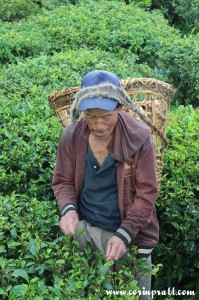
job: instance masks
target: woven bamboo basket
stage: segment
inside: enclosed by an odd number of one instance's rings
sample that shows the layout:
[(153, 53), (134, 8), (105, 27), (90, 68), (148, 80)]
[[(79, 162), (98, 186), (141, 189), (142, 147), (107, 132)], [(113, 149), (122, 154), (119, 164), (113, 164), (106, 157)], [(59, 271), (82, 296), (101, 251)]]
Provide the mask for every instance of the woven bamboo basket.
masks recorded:
[[(175, 93), (175, 89), (169, 84), (162, 81), (156, 79), (146, 78), (128, 78), (130, 79), (121, 80), (122, 85), (130, 96), (135, 105), (148, 117), (149, 122), (146, 123), (151, 127), (151, 131), (154, 149), (157, 168), (157, 173), (158, 187), (160, 188), (161, 179), (162, 175), (163, 161), (164, 150), (167, 145), (166, 134), (166, 130), (168, 122), (168, 114), (170, 106), (171, 101)], [(79, 87), (74, 87), (55, 92), (48, 96), (48, 100), (51, 107), (54, 111), (63, 127), (67, 126), (70, 122), (70, 108), (73, 101), (74, 94), (81, 88)], [(140, 119), (138, 115), (133, 111), (126, 108), (122, 109), (126, 111), (136, 119)]]

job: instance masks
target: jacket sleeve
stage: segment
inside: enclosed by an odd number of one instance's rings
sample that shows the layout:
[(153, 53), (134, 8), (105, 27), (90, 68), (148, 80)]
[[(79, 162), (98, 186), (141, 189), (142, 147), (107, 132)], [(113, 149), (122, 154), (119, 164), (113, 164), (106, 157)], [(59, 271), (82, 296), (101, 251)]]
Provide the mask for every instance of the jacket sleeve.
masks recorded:
[(74, 172), (74, 164), (73, 141), (73, 130), (72, 126), (68, 126), (63, 133), (60, 139), (57, 151), (57, 156), (52, 183), (52, 188), (55, 196), (59, 205), (61, 212), (66, 211), (67, 205), (71, 209), (76, 208), (77, 202), (75, 190), (74, 177), (75, 179)]
[(151, 138), (148, 138), (139, 152), (138, 155), (137, 163), (135, 167), (135, 176), (134, 185), (135, 193), (132, 197), (134, 198), (130, 206), (128, 207), (125, 218), (122, 222), (120, 228), (116, 231), (115, 235), (121, 238), (125, 243), (127, 245), (135, 238), (139, 231), (141, 229), (145, 228), (151, 221), (152, 215), (154, 211), (156, 198), (157, 198), (158, 189), (156, 176), (156, 172), (154, 152), (152, 143)]

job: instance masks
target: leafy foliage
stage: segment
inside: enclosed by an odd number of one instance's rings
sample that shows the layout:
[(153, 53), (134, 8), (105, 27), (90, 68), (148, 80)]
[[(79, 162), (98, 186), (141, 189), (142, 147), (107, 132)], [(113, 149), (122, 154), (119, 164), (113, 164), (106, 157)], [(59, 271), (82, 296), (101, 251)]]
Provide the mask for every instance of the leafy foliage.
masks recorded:
[[(113, 274), (108, 272), (109, 267), (101, 256), (93, 257), (89, 247), (85, 256), (77, 251), (77, 244), (61, 234), (58, 225), (58, 211), (51, 187), (51, 183), (56, 153), (56, 149), (62, 129), (47, 102), (47, 95), (56, 90), (79, 85), (83, 75), (89, 71), (96, 69), (110, 70), (123, 79), (130, 77), (151, 77), (164, 80), (174, 85), (178, 91), (173, 104), (192, 104), (197, 107), (198, 103), (199, 80), (198, 60), (199, 54), (198, 37), (197, 33), (182, 38), (180, 32), (170, 26), (159, 11), (147, 11), (149, 1), (108, 1), (79, 1), (40, 0), (32, 2), (31, 7), (37, 7), (34, 11), (26, 9), (26, 15), (12, 18), (13, 23), (0, 22), (1, 35), (0, 40), (0, 189), (0, 294), (2, 299), (71, 299), (99, 299), (106, 289), (116, 288), (133, 290), (137, 288), (137, 283), (134, 279), (131, 266), (126, 266), (123, 274)], [(171, 144), (165, 153), (163, 182), (158, 201), (158, 211), (161, 228), (160, 241), (154, 253), (154, 262), (163, 264), (160, 275), (156, 276), (153, 285), (158, 290), (173, 286), (180, 289), (199, 289), (199, 285), (197, 281), (198, 267), (197, 259), (198, 255), (197, 239), (198, 233), (198, 132), (198, 108), (186, 107), (180, 106), (172, 110), (167, 135)], [(14, 12), (13, 1), (3, 1), (0, 10), (7, 5), (6, 14), (23, 13), (23, 9)], [(124, 273), (134, 280), (123, 282)], [(27, 18), (18, 22), (17, 18)], [(93, 260), (93, 264), (88, 264), (88, 260)]]
[(39, 9), (38, 5), (31, 0), (0, 0), (0, 19), (4, 21), (17, 21), (27, 17), (28, 16), (32, 14), (36, 14), (39, 10)]
[(78, 250), (78, 245), (77, 241), (72, 241), (70, 237), (61, 234), (58, 226), (58, 218), (57, 209), (54, 202), (50, 201), (39, 201), (24, 194), (18, 195), (14, 193), (8, 197), (6, 196), (0, 196), (0, 239), (1, 243), (0, 250), (1, 255), (0, 262), (0, 270), (1, 274), (0, 291), (1, 299), (75, 299), (101, 299), (106, 297), (106, 290), (111, 290), (115, 288), (134, 290), (138, 290), (137, 283), (132, 272), (135, 265), (146, 268), (145, 264), (141, 259), (138, 263), (132, 256), (131, 263), (131, 269), (127, 263), (123, 270), (116, 273), (110, 270), (113, 261), (107, 262), (102, 254), (95, 254), (89, 246), (84, 254)]
[(198, 247), (199, 221), (198, 207), (199, 191), (198, 177), (199, 169), (198, 161), (199, 157), (198, 132), (199, 118), (199, 109), (194, 110), (192, 106), (186, 107), (179, 107), (170, 114), (170, 121), (167, 135), (170, 142), (170, 148), (165, 152), (164, 160), (163, 179), (158, 202), (158, 209), (161, 228), (159, 245), (155, 249), (157, 260), (162, 262), (164, 266), (156, 280), (156, 288), (165, 288), (173, 286), (180, 289), (185, 288), (199, 291), (198, 277), (199, 271), (198, 259), (199, 251)]
[[(104, 51), (111, 56), (117, 57), (118, 65), (129, 64), (129, 73), (134, 77), (137, 75), (130, 71), (134, 69), (138, 66), (142, 66), (142, 77), (150, 77), (152, 73), (156, 78), (161, 79), (172, 84), (177, 88), (176, 103), (197, 105), (199, 90), (199, 72), (198, 68), (199, 46), (197, 36), (190, 36), (182, 38), (179, 32), (167, 24), (167, 22), (159, 12), (155, 11), (152, 12), (146, 11), (133, 3), (127, 5), (122, 1), (81, 1), (76, 5), (68, 4), (57, 7), (51, 10), (41, 10), (38, 14), (20, 22), (0, 24), (1, 31), (0, 44), (0, 62), (3, 64), (12, 63), (16, 64), (21, 61), (27, 58), (35, 58), (40, 55), (51, 56), (58, 52), (68, 53), (73, 50), (82, 53), (84, 49), (97, 52)], [(98, 68), (106, 68), (100, 62), (99, 60)], [(147, 72), (151, 68), (153, 72)], [(103, 20), (100, 18), (103, 14)]]
[(152, 5), (151, 0), (125, 0), (123, 1), (127, 4), (131, 4), (136, 5), (139, 7), (147, 9), (148, 8)]
[[(101, 1), (95, 2), (87, 0), (82, 2), (78, 6), (68, 5), (56, 8), (52, 11), (44, 11), (40, 14), (27, 20), (13, 25), (7, 23), (2, 29), (2, 48), (4, 49), (3, 42), (12, 40), (13, 47), (9, 50), (16, 57), (26, 58), (28, 56), (37, 56), (41, 51), (46, 54), (51, 54), (55, 51), (62, 51), (70, 49), (77, 50), (83, 47), (88, 47), (91, 49), (99, 48), (102, 50), (117, 53), (121, 57), (127, 52), (135, 54), (140, 54), (146, 46), (146, 40), (148, 43), (148, 48), (152, 49), (157, 43), (157, 49), (162, 36), (161, 31), (164, 31), (164, 37), (172, 40), (178, 33), (168, 26), (164, 18), (159, 13), (157, 21), (157, 14), (150, 14), (132, 5), (126, 5), (119, 1)], [(9, 58), (4, 57), (7, 51), (2, 51), (2, 61), (6, 63)], [(14, 60), (8, 60), (10, 62), (14, 62)], [(100, 18), (103, 14), (103, 20)]]
[[(167, 45), (163, 48), (158, 51), (159, 55), (162, 59), (158, 61), (158, 68), (165, 68), (165, 74), (168, 78), (172, 78), (171, 82), (177, 89), (177, 98), (175, 101), (175, 105), (184, 104), (186, 105), (191, 103), (194, 106), (198, 106), (199, 100), (198, 87), (199, 89), (199, 33), (195, 36), (190, 36), (186, 37), (182, 40), (175, 40), (172, 45)], [(153, 65), (149, 64), (151, 67)]]
[(199, 31), (199, 5), (198, 0), (171, 0), (167, 1), (161, 0), (153, 0), (152, 2), (151, 9), (158, 8), (162, 11), (165, 16), (169, 21), (172, 24), (179, 28), (182, 32), (183, 33), (192, 33), (190, 32), (198, 33)]

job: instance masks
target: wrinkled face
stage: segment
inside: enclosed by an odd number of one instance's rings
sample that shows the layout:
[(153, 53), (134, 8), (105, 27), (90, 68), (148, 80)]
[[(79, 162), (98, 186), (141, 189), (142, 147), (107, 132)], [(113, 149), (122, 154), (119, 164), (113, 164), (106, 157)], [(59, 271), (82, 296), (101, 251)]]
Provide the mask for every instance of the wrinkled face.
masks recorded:
[(118, 119), (118, 116), (120, 108), (117, 108), (113, 111), (109, 111), (101, 109), (90, 109), (85, 111), (84, 113), (84, 117), (92, 135), (97, 139), (100, 140), (109, 140), (112, 136), (114, 129)]

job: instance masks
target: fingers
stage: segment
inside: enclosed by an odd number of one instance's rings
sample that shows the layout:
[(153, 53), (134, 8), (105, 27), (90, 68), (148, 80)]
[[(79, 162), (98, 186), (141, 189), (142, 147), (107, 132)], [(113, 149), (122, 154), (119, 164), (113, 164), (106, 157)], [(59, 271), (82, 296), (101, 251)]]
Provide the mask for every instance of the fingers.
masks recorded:
[(107, 242), (106, 251), (106, 256), (107, 260), (112, 260), (107, 258), (110, 258), (110, 256), (112, 245), (110, 242)]
[(112, 260), (117, 260), (123, 256), (126, 253), (127, 249), (123, 241), (119, 238), (115, 236), (114, 236), (108, 241), (106, 251), (106, 259), (107, 261)]
[(70, 225), (66, 224), (66, 223), (62, 218), (60, 221), (60, 228), (64, 234), (69, 234), (74, 235), (76, 231), (76, 227), (75, 224), (68, 224)]
[(79, 219), (77, 213), (74, 211), (70, 211), (60, 219), (60, 228), (64, 234), (73, 235), (76, 233), (76, 228), (79, 221)]
[(113, 247), (112, 247), (110, 252), (106, 259), (107, 261), (112, 260), (117, 260), (122, 257), (125, 253), (126, 252), (121, 249), (116, 249)]

